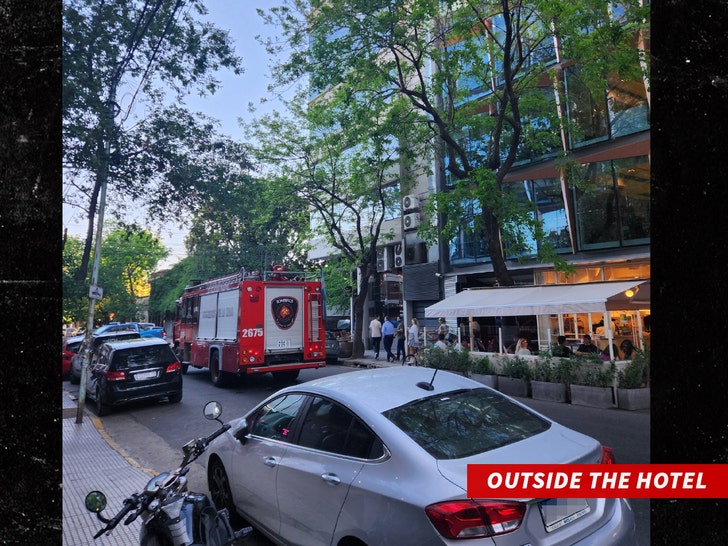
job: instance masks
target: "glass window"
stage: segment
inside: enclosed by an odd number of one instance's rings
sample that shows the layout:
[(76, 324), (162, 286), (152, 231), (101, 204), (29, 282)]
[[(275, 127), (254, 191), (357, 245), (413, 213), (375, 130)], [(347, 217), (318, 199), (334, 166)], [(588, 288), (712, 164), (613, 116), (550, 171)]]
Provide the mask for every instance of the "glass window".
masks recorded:
[(569, 251), (571, 247), (567, 216), (562, 193), (561, 182), (557, 177), (549, 179), (537, 179), (533, 181), (533, 194), (539, 218), (542, 222), (546, 241), (557, 251)]
[(609, 87), (607, 95), (607, 101), (609, 114), (610, 130), (612, 137), (622, 136), (648, 129), (649, 125), (647, 99), (644, 81), (625, 81), (617, 75), (611, 75), (609, 79)]
[(336, 402), (320, 397), (315, 397), (309, 409), (303, 422), (298, 442), (301, 446), (314, 448), (332, 453), (354, 457), (375, 459), (383, 456), (383, 445), (373, 433), (356, 417), (348, 410)]
[(578, 247), (582, 250), (642, 244), (648, 243), (650, 235), (650, 186), (649, 182), (650, 172), (649, 162), (646, 156), (629, 158), (587, 164), (585, 170), (585, 183), (574, 189), (577, 226)]
[(485, 452), (529, 438), (546, 430), (551, 426), (548, 422), (511, 402), (500, 395), (484, 388), (456, 391), (418, 400), (388, 411), (383, 414), (436, 459), (458, 459)]
[(294, 420), (306, 398), (303, 394), (287, 394), (274, 399), (257, 410), (252, 419), (251, 434), (256, 436), (289, 442), (293, 428)]
[(620, 213), (621, 231), (622, 240), (625, 245), (649, 243), (650, 233), (650, 167), (647, 157), (632, 157), (613, 161), (617, 180), (617, 193)]
[(606, 97), (600, 96), (594, 97), (587, 86), (580, 78), (578, 67), (570, 67), (565, 70), (565, 79), (567, 98), (567, 111), (569, 126), (569, 137), (571, 147), (578, 147), (596, 141), (605, 140), (608, 136)]
[(619, 234), (618, 210), (611, 162), (597, 162), (586, 165), (585, 184), (575, 188), (576, 216), (578, 238), (581, 250), (619, 246)]

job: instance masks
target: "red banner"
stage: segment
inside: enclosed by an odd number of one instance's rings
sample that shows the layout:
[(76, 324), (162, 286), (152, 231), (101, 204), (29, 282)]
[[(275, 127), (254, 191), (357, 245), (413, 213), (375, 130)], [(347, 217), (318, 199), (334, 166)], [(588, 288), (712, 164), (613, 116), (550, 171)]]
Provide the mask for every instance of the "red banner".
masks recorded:
[(567, 465), (509, 464), (505, 465), (468, 465), (467, 476), (467, 495), (472, 498), (694, 498), (728, 498), (728, 465), (710, 464), (682, 465), (656, 464), (581, 464)]

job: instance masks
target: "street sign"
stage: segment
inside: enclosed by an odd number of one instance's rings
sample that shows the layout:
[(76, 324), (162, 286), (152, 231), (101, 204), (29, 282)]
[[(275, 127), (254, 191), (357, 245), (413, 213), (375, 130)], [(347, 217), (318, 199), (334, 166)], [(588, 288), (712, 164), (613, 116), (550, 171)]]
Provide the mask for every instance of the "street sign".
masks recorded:
[(103, 297), (103, 288), (99, 287), (95, 285), (91, 285), (89, 291), (89, 297), (90, 299), (101, 300)]

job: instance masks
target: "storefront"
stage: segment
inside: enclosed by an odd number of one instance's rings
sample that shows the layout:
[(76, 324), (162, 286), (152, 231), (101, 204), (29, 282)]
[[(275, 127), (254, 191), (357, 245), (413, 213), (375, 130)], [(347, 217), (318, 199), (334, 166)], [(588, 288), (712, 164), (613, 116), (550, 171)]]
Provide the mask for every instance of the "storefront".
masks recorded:
[[(472, 318), (487, 317), (535, 316), (537, 321), (537, 342), (540, 349), (545, 350), (556, 341), (557, 335), (567, 336), (567, 343), (577, 346), (584, 334), (590, 334), (600, 348), (609, 348), (612, 359), (618, 359), (620, 355), (614, 354), (613, 347), (619, 347), (623, 340), (630, 339), (635, 347), (641, 347), (644, 340), (649, 339), (650, 295), (650, 280), (636, 280), (632, 281), (601, 282), (560, 285), (547, 285), (467, 289), (426, 308), (425, 317), (463, 317)], [(501, 352), (505, 349), (502, 335), (497, 342)]]

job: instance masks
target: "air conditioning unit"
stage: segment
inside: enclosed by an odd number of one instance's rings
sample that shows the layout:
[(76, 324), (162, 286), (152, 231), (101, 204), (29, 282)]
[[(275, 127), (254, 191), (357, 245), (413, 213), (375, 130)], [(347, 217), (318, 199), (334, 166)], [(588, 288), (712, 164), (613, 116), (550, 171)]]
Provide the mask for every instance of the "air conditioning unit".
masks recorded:
[(401, 268), (405, 264), (404, 260), (405, 256), (405, 246), (404, 241), (401, 241), (394, 245), (393, 255), (394, 257), (394, 268)]
[(407, 212), (411, 211), (418, 210), (420, 206), (419, 199), (416, 195), (411, 194), (409, 195), (405, 195), (402, 199), (402, 208), (403, 212)]
[(416, 229), (420, 223), (420, 213), (411, 213), (403, 215), (403, 227), (405, 231), (410, 231)]
[(427, 262), (427, 251), (426, 244), (423, 242), (412, 245), (408, 245), (406, 249), (405, 256), (405, 261), (406, 265), (419, 264)]
[(377, 272), (384, 272), (388, 271), (392, 268), (393, 260), (392, 255), (393, 251), (392, 247), (383, 247), (377, 251)]

